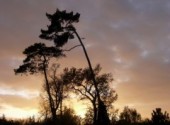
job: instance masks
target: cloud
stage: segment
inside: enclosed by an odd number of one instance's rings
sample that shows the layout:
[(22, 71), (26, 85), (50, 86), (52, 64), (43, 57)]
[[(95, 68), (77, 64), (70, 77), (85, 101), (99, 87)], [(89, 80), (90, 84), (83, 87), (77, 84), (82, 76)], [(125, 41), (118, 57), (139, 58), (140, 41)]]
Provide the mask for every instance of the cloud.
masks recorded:
[(16, 90), (8, 88), (0, 88), (0, 95), (5, 96), (18, 96), (23, 98), (30, 99), (35, 98), (39, 96), (39, 92), (37, 91), (38, 92), (34, 91), (31, 91), (31, 92), (27, 90), (19, 90), (21, 91), (17, 90)]
[(38, 100), (37, 99), (39, 98), (35, 97), (31, 99), (28, 99), (28, 97), (25, 98), (25, 97), (14, 95), (0, 95), (1, 101), (1, 106), (2, 104), (9, 105), (19, 108), (24, 108), (22, 109), (26, 108), (24, 109), (29, 108), (30, 108), (30, 109), (34, 107), (34, 108), (38, 108)]

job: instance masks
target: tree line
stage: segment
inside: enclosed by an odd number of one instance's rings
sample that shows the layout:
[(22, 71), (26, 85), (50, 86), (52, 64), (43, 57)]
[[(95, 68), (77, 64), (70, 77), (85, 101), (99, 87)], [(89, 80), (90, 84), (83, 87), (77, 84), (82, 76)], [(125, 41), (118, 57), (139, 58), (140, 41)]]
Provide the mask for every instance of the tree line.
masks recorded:
[[(157, 108), (152, 111), (150, 119), (146, 118), (147, 119), (142, 119), (140, 114), (136, 109), (127, 107), (124, 107), (123, 111), (118, 115), (118, 113), (117, 111), (110, 113), (109, 114), (110, 121), (110, 125), (170, 125), (170, 121), (169, 114), (165, 111), (164, 113), (161, 108)], [(63, 115), (59, 117), (57, 117), (57, 125), (93, 125), (93, 118), (92, 114), (93, 114), (91, 109), (88, 110), (84, 118), (80, 118), (82, 117), (76, 115), (74, 111), (74, 110), (65, 107), (63, 110)], [(26, 118), (28, 119), (16, 120), (11, 120), (6, 118), (4, 114), (3, 116), (0, 117), (0, 124), (5, 125), (53, 125), (53, 122), (51, 118), (50, 117), (46, 119), (35, 119), (34, 117)]]

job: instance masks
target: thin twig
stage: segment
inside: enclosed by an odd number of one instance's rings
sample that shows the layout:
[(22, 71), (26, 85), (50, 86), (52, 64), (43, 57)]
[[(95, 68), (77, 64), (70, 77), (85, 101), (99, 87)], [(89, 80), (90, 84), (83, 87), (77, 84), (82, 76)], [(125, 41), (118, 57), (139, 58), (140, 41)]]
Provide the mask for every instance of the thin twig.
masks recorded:
[(75, 46), (69, 49), (62, 50), (65, 51), (70, 51), (75, 48), (80, 46), (82, 45), (75, 45)]

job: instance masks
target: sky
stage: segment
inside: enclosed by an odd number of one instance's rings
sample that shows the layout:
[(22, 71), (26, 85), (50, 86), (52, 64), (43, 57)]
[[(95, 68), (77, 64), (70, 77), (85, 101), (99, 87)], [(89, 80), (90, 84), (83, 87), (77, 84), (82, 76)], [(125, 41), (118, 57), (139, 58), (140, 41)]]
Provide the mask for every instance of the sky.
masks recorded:
[[(144, 117), (150, 117), (153, 109), (160, 107), (170, 113), (170, 46), (170, 0), (95, 0), (24, 0), (0, 0), (0, 115), (4, 114), (8, 117), (19, 118), (37, 114), (39, 106), (39, 94), (42, 89), (43, 79), (40, 75), (28, 76), (15, 75), (13, 70), (23, 63), (24, 56), (22, 53), (25, 48), (37, 42), (43, 42), (48, 43), (48, 41), (44, 41), (39, 38), (41, 28), (45, 29), (49, 22), (45, 15), (46, 12), (50, 13), (54, 13), (57, 9), (77, 12), (81, 14), (80, 21), (76, 26), (78, 32), (81, 37), (85, 38), (83, 41), (86, 47), (93, 66), (100, 63), (103, 68), (103, 72), (113, 74), (114, 80), (111, 86), (114, 87), (118, 95), (118, 99), (114, 105), (121, 110), (125, 105), (136, 109)], [(79, 67), (86, 67), (87, 63), (81, 48), (77, 48), (67, 54), (67, 58), (61, 59), (59, 62), (62, 67), (70, 67), (74, 66)], [(75, 110), (80, 113), (85, 112), (85, 108), (74, 101), (75, 107), (79, 107)], [(72, 45), (77, 45), (78, 42), (76, 38), (71, 44), (67, 46), (68, 48)]]

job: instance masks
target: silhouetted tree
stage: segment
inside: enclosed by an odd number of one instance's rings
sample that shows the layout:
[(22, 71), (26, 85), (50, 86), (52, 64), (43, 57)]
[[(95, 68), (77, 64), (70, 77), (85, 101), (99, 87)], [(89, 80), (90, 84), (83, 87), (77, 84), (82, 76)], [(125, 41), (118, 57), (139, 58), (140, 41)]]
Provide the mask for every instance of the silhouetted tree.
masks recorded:
[[(98, 104), (96, 90), (90, 74), (91, 74), (89, 68), (85, 68), (83, 69), (81, 68), (77, 69), (73, 67), (69, 69), (67, 68), (64, 70), (63, 77), (66, 83), (68, 82), (69, 85), (71, 89), (75, 92), (78, 97), (79, 95), (80, 100), (85, 100), (83, 99), (89, 100), (92, 105), (93, 112), (92, 117), (93, 115), (93, 124), (95, 124), (97, 120), (97, 114), (99, 111), (97, 108)], [(101, 69), (100, 65), (98, 65), (94, 68), (95, 78), (97, 82), (97, 87), (99, 91), (100, 97), (103, 101), (102, 102), (103, 104), (104, 102), (107, 107), (107, 108), (111, 108), (113, 103), (117, 98), (117, 95), (114, 90), (110, 88), (110, 83), (111, 83), (113, 79), (111, 74), (110, 73), (100, 74)], [(101, 108), (102, 110), (102, 107)]]
[(17, 69), (14, 70), (16, 74), (20, 74), (18, 73), (24, 74), (31, 73), (29, 74), (42, 73), (44, 74), (45, 82), (45, 86), (48, 97), (48, 99), (53, 120), (55, 121), (56, 119), (56, 108), (54, 104), (54, 102), (52, 96), (50, 92), (50, 87), (48, 78), (47, 74), (47, 70), (49, 65), (48, 65), (51, 58), (58, 58), (64, 56), (62, 53), (62, 51), (58, 48), (51, 47), (47, 47), (45, 44), (41, 43), (35, 43), (35, 44), (30, 46), (24, 50), (23, 54), (27, 55), (26, 56), (25, 60), (23, 60), (23, 64)]
[[(66, 84), (63, 82), (63, 78), (61, 74), (57, 74), (57, 70), (59, 67), (59, 65), (53, 64), (49, 70), (48, 72), (49, 86), (50, 89), (49, 89), (51, 97), (53, 101), (54, 106), (57, 114), (60, 114), (62, 117), (62, 107), (63, 99), (67, 97), (68, 97), (68, 93)], [(47, 96), (45, 92), (44, 94), (44, 90), (46, 93), (47, 89), (46, 86), (43, 86), (43, 93), (41, 95), (41, 103), (40, 101), (41, 107), (40, 112), (45, 118), (49, 118), (50, 114), (49, 115), (49, 110), (50, 106), (48, 102), (48, 94)]]
[(153, 125), (167, 125), (170, 119), (169, 118), (169, 113), (166, 112), (166, 110), (163, 114), (161, 108), (155, 108), (157, 109), (153, 110), (152, 117), (151, 116), (151, 121)]
[(76, 29), (73, 25), (75, 23), (79, 22), (80, 13), (73, 14), (73, 12), (71, 12), (69, 13), (64, 10), (65, 11), (61, 11), (57, 9), (57, 11), (53, 14), (46, 14), (47, 18), (50, 20), (51, 24), (49, 25), (47, 30), (41, 30), (41, 33), (40, 38), (48, 40), (53, 41), (56, 47), (62, 47), (67, 43), (69, 39), (73, 39), (76, 36), (78, 39), (82, 47), (88, 63), (90, 71), (90, 73), (94, 86), (96, 92), (96, 96), (98, 101), (98, 109), (97, 122), (93, 124), (101, 125), (105, 124), (106, 125), (110, 124), (109, 118), (108, 116), (106, 107), (102, 100), (101, 101), (99, 90), (97, 86), (97, 82), (95, 78), (91, 63), (84, 45)]
[(124, 124), (139, 123), (141, 120), (141, 115), (135, 110), (137, 109), (133, 109), (126, 106), (126, 108), (125, 106), (123, 110), (120, 114), (120, 115), (119, 119), (120, 118), (119, 122), (124, 125)]

